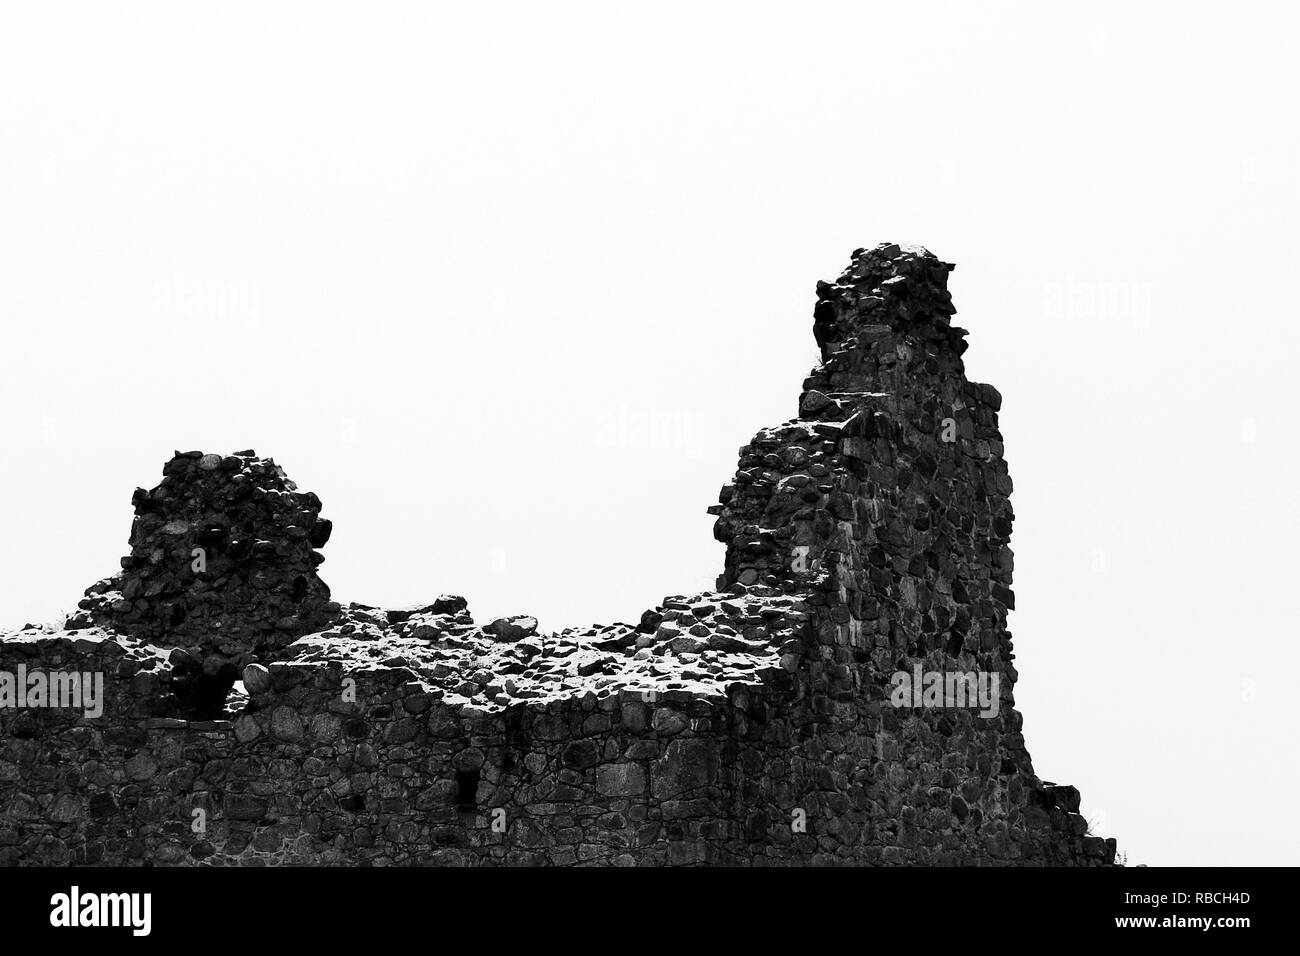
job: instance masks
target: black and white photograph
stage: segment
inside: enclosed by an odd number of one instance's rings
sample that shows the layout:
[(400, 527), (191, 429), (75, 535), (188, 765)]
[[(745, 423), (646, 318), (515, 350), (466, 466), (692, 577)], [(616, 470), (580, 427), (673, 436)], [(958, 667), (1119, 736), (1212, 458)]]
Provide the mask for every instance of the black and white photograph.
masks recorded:
[[(1005, 912), (1025, 938), (1177, 939), (1231, 946), (1281, 922), (1300, 832), (1288, 821), (1300, 790), (1297, 624), (1288, 609), (1298, 572), (1296, 266), (1300, 254), (1299, 12), (1284, 2), (7, 1), (0, 6), (0, 904), (9, 924), (49, 938), (196, 943), (196, 918), (220, 897), (247, 941), (343, 940), (325, 918), (336, 900), (445, 919), (491, 898), (531, 901), (517, 913), (558, 920), (603, 899), (658, 899), (662, 916), (706, 897), (758, 934), (793, 900), (857, 896), (910, 925), (955, 914)], [(516, 904), (473, 918), (509, 926)]]

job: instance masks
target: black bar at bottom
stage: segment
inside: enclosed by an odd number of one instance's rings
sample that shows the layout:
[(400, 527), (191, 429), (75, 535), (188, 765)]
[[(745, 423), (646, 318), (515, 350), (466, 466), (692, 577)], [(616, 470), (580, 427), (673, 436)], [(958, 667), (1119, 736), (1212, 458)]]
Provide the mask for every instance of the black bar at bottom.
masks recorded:
[(857, 936), (865, 943), (893, 935), (915, 943), (934, 932), (939, 943), (955, 932), (970, 945), (1041, 932), (1040, 942), (1063, 938), (1208, 939), (1230, 943), (1285, 926), (1293, 873), (1284, 868), (948, 869), (785, 868), (781, 869), (536, 869), (202, 868), (31, 868), (0, 871), (0, 912), (15, 938), (77, 936), (80, 943), (164, 941), (170, 943), (261, 944), (272, 942), (399, 945), (396, 931), (442, 942), (460, 936), (521, 942), (571, 936), (602, 946), (714, 938), (731, 946), (747, 936), (772, 943), (766, 935), (784, 924), (805, 933)]

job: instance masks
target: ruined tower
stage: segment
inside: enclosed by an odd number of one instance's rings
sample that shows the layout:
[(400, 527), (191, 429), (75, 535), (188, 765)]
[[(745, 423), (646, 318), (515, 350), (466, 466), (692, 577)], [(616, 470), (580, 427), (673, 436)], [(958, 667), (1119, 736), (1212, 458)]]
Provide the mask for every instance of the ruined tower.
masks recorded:
[[(922, 248), (884, 245), (857, 251), (836, 283), (819, 283), (813, 330), (823, 359), (804, 384), (796, 418), (755, 435), (712, 511), (727, 555), (714, 591), (669, 597), (631, 622), (543, 634), (523, 615), (476, 626), (462, 597), (397, 610), (334, 602), (315, 572), (329, 529), (314, 495), (300, 493), (272, 462), (252, 455), (177, 454), (154, 491), (137, 491), (130, 553), (118, 575), (94, 585), (66, 627), (0, 635), (0, 671), (66, 669), (105, 675), (102, 715), (67, 707), (0, 708), (0, 863), (642, 864), (1112, 864), (1116, 842), (1087, 835), (1076, 789), (1044, 783), (1034, 774), (1013, 700), (1011, 487), (997, 425), (998, 391), (966, 381), (944, 263)], [(969, 677), (990, 697), (954, 697), (946, 675)], [(188, 825), (197, 808), (208, 822), (200, 834)]]

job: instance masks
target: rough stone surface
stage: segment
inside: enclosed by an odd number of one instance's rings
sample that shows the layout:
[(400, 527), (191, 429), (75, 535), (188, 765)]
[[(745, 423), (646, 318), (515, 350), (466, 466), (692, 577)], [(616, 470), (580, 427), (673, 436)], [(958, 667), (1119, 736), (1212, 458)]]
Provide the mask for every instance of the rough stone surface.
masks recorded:
[(178, 659), (180, 711), (210, 717), (247, 663), (333, 621), (340, 610), (315, 570), (324, 559), (316, 550), (328, 541), (333, 525), (319, 516), (321, 504), (315, 493), (300, 493), (279, 466), (249, 450), (224, 457), (195, 451), (176, 454), (163, 470), (164, 478), (153, 490), (137, 489), (131, 499), (136, 510), (130, 538), (131, 554), (122, 558), (120, 572), (91, 586), (66, 625), (69, 630), (96, 626), (161, 645), (177, 645), (189, 651), (189, 659)]
[[(885, 245), (858, 251), (837, 283), (819, 283), (813, 328), (823, 359), (805, 383), (796, 419), (755, 435), (713, 509), (726, 563), (713, 591), (671, 597), (627, 623), (539, 634), (536, 619), (520, 615), (477, 626), (460, 596), (399, 610), (333, 602), (315, 571), (330, 530), (315, 495), (301, 493), (268, 458), (178, 453), (157, 489), (136, 492), (130, 555), (119, 574), (93, 585), (63, 630), (32, 628), (0, 636), (0, 671), (90, 672), (104, 675), (103, 715), (47, 707), (0, 708), (0, 862), (12, 864), (749, 864), (1113, 864), (1116, 842), (1087, 835), (1077, 790), (1035, 776), (1013, 704), (1011, 506), (994, 389), (964, 379), (964, 331), (950, 326), (949, 266), (921, 248)], [(969, 708), (900, 708), (891, 701), (891, 674), (922, 669), (998, 674), (1001, 707), (989, 718)], [(206, 570), (193, 570), (194, 548), (205, 549)]]

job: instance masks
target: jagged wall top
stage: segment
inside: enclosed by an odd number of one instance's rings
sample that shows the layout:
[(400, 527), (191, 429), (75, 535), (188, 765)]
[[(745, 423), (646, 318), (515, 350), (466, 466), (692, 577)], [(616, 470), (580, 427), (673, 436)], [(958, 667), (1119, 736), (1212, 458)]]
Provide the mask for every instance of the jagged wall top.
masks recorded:
[(871, 346), (877, 333), (884, 331), (904, 332), (937, 345), (957, 358), (966, 350), (965, 330), (950, 326), (950, 316), (956, 312), (947, 288), (947, 277), (956, 265), (941, 261), (924, 247), (889, 243), (854, 251), (851, 263), (835, 283), (817, 283), (818, 301), (814, 311), (814, 334), (824, 361), (832, 362), (837, 351)]
[[(757, 432), (713, 512), (728, 558), (717, 592), (674, 596), (630, 623), (538, 635), (536, 620), (519, 615), (476, 627), (460, 597), (404, 610), (333, 604), (314, 570), (329, 529), (314, 495), (301, 493), (268, 458), (177, 453), (154, 491), (136, 491), (132, 548), (121, 573), (93, 587), (69, 633), (0, 634), (0, 673), (36, 664), (106, 677), (102, 717), (59, 706), (0, 713), (0, 864), (11, 863), (646, 863), (1112, 863), (1116, 842), (1086, 835), (1077, 789), (1045, 783), (1035, 776), (1013, 700), (1011, 485), (997, 423), (997, 390), (965, 380), (944, 280), (950, 268), (924, 250), (887, 245), (859, 252), (837, 284), (821, 283), (816, 332), (824, 359), (804, 383), (798, 419)], [(922, 670), (998, 677), (978, 709), (894, 699), (893, 678)], [(195, 834), (189, 824), (195, 808), (208, 811), (208, 830)], [(192, 569), (193, 548), (209, 553), (205, 571)], [(807, 829), (791, 827), (791, 807), (798, 809)]]
[(259, 650), (277, 648), (328, 624), (340, 610), (315, 570), (324, 559), (317, 550), (329, 539), (332, 523), (319, 517), (321, 502), (313, 492), (300, 492), (275, 462), (250, 450), (226, 456), (180, 451), (164, 466), (162, 481), (152, 490), (137, 488), (132, 498), (135, 514), (130, 538), (131, 554), (121, 559), (122, 571), (90, 587), (71, 626), (105, 625), (136, 638), (220, 653), (240, 663)]

